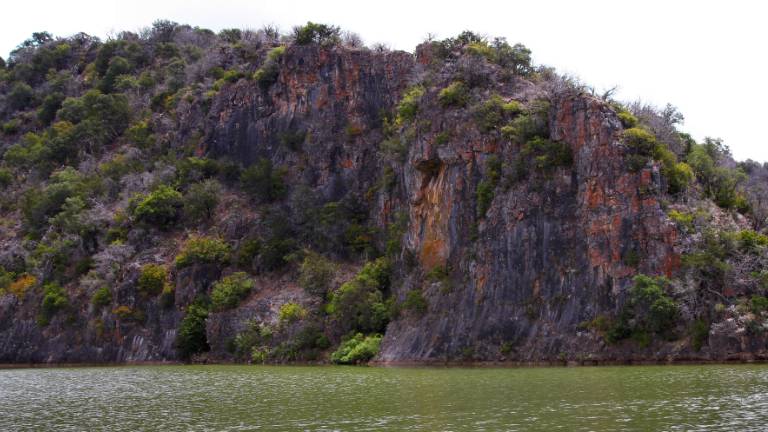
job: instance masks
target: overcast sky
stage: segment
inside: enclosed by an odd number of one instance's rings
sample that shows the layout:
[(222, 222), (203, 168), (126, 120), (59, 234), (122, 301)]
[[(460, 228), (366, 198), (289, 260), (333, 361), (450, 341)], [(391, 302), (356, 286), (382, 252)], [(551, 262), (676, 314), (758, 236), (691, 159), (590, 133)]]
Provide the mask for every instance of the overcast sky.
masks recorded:
[(391, 0), (366, 3), (362, 1), (155, 0), (39, 1), (30, 3), (15, 1), (3, 3), (3, 19), (0, 28), (0, 55), (7, 58), (7, 53), (33, 32), (46, 30), (57, 36), (66, 36), (81, 31), (104, 38), (123, 30), (135, 31), (161, 18), (216, 30), (233, 27), (257, 29), (266, 24), (275, 24), (284, 31), (309, 20), (339, 25), (344, 29), (359, 33), (367, 43), (384, 42), (395, 48), (410, 51), (431, 32), (441, 38), (453, 36), (466, 29), (490, 36), (505, 36), (511, 43), (520, 42), (532, 49), (535, 62), (556, 67), (558, 71), (575, 75), (600, 90), (619, 86), (618, 98), (622, 100), (641, 100), (660, 106), (671, 103), (679, 108), (686, 120), (682, 128), (698, 139), (708, 136), (721, 137), (730, 145), (736, 159), (768, 160), (768, 139), (765, 131), (768, 118), (768, 87), (766, 47), (768, 41), (767, 8), (758, 1), (687, 1), (653, 0), (626, 2), (608, 1), (445, 1)]

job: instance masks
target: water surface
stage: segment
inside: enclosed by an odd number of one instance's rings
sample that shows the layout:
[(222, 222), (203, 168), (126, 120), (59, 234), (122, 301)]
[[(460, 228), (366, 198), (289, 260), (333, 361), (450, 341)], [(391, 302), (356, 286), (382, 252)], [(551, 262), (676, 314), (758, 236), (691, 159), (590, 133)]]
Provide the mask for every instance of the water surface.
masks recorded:
[(768, 365), (678, 366), (492, 369), (449, 368), (282, 367), (242, 366), (158, 366), (0, 370), (0, 430), (7, 431), (340, 431), (684, 431), (764, 431), (768, 426)]

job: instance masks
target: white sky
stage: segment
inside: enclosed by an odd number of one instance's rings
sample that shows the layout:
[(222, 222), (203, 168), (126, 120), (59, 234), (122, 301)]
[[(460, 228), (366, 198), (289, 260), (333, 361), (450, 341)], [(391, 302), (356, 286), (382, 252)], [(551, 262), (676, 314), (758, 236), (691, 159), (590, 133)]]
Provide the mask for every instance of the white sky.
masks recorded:
[(137, 30), (160, 18), (216, 30), (233, 27), (258, 29), (265, 24), (274, 24), (286, 31), (309, 20), (337, 25), (360, 34), (367, 43), (384, 42), (395, 48), (411, 51), (431, 32), (441, 38), (453, 36), (466, 29), (490, 36), (506, 36), (511, 43), (520, 42), (532, 49), (535, 62), (556, 67), (558, 71), (575, 75), (600, 90), (619, 85), (618, 98), (622, 100), (640, 99), (661, 106), (669, 102), (677, 106), (687, 119), (682, 128), (698, 139), (708, 136), (722, 137), (730, 146), (737, 160), (749, 158), (768, 162), (768, 140), (766, 136), (768, 93), (766, 45), (768, 41), (768, 3), (742, 0), (720, 1), (691, 1), (651, 0), (626, 2), (590, 0), (538, 1), (449, 1), (389, 0), (377, 2), (316, 0), (227, 0), (211, 1), (189, 0), (133, 0), (61, 1), (39, 0), (31, 3), (12, 1), (3, 3), (0, 30), (0, 55), (7, 58), (7, 53), (34, 31), (46, 30), (57, 36), (66, 36), (81, 31), (101, 37), (124, 30)]

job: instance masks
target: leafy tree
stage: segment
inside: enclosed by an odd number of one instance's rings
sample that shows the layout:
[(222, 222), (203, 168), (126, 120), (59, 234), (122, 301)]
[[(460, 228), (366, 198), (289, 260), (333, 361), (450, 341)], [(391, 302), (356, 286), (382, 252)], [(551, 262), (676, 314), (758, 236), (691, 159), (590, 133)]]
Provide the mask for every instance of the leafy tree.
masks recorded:
[(336, 266), (330, 261), (318, 254), (309, 252), (305, 257), (300, 268), (299, 284), (304, 290), (310, 294), (324, 297), (327, 293), (330, 284), (336, 272)]
[(189, 219), (197, 222), (210, 220), (213, 216), (219, 201), (222, 190), (221, 185), (217, 180), (209, 179), (202, 182), (196, 183), (190, 186), (189, 190), (184, 194), (184, 215)]
[(128, 60), (120, 56), (116, 56), (110, 59), (108, 67), (99, 85), (99, 90), (103, 93), (107, 94), (113, 92), (119, 76), (131, 72), (132, 67)]
[(380, 258), (372, 262), (366, 263), (354, 279), (343, 284), (339, 289), (332, 293), (327, 309), (328, 313), (337, 322), (339, 330), (345, 333), (351, 331), (359, 331), (364, 333), (373, 332), (383, 332), (389, 319), (389, 303), (385, 301), (382, 291), (388, 289), (390, 267), (389, 262), (384, 258)]
[(16, 82), (11, 88), (10, 92), (8, 93), (7, 100), (8, 106), (13, 110), (21, 110), (26, 108), (31, 105), (34, 99), (34, 92), (31, 86), (23, 82)]
[(147, 195), (135, 197), (133, 202), (134, 206), (132, 212), (133, 216), (138, 222), (145, 223), (156, 226), (162, 229), (167, 229), (172, 227), (179, 219), (183, 205), (183, 199), (181, 194), (173, 188), (167, 185), (162, 185)]
[(305, 45), (313, 43), (325, 46), (337, 45), (341, 42), (340, 33), (340, 28), (335, 26), (310, 22), (307, 22), (307, 25), (294, 27), (293, 34), (295, 42), (300, 45)]
[(45, 97), (41, 106), (37, 112), (37, 116), (41, 123), (48, 126), (54, 119), (58, 110), (60, 109), (65, 98), (63, 94), (59, 92), (54, 92)]
[(207, 340), (205, 322), (209, 314), (208, 307), (204, 301), (198, 299), (188, 306), (185, 314), (179, 327), (176, 340), (176, 346), (181, 357), (187, 359), (193, 355), (201, 352), (208, 351), (210, 347)]

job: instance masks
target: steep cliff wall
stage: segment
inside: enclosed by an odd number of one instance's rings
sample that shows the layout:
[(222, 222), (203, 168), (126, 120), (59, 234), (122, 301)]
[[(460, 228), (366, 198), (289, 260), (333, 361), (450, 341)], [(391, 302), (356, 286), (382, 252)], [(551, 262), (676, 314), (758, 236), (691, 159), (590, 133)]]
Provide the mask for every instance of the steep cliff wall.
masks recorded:
[[(240, 55), (237, 47), (222, 48), (216, 64), (231, 65), (242, 55), (241, 74), (213, 81), (208, 74), (177, 90), (126, 90), (134, 112), (133, 126), (102, 151), (76, 161), (83, 176), (109, 177), (104, 164), (134, 159), (135, 164), (105, 186), (92, 192), (76, 220), (96, 220), (91, 231), (68, 232), (52, 221), (68, 207), (57, 208), (43, 231), (29, 235), (29, 210), (5, 206), (4, 217), (17, 223), (3, 225), (0, 263), (13, 280), (0, 294), (0, 363), (173, 361), (188, 357), (180, 350), (179, 337), (199, 338), (193, 358), (202, 361), (323, 360), (352, 331), (385, 332), (376, 360), (385, 363), (463, 361), (641, 361), (757, 359), (766, 357), (764, 332), (754, 329), (760, 312), (746, 303), (757, 282), (743, 282), (757, 264), (720, 276), (723, 285), (713, 289), (682, 256), (697, 253), (707, 239), (671, 215), (704, 208), (714, 217), (696, 226), (737, 231), (749, 226), (746, 217), (717, 208), (695, 184), (687, 194), (670, 193), (669, 163), (686, 156), (656, 151), (636, 167), (637, 151), (626, 138), (627, 114), (619, 105), (596, 97), (546, 71), (522, 70), (471, 51), (472, 44), (457, 44), (446, 54), (434, 43), (423, 44), (414, 54), (312, 44), (278, 47), (275, 41)], [(190, 184), (220, 180), (210, 217), (202, 220), (176, 215), (169, 226), (153, 226), (137, 216), (136, 205), (160, 185), (170, 185), (192, 199)], [(671, 278), (660, 298), (675, 302), (675, 316), (654, 334), (638, 330), (643, 317), (626, 315), (629, 307), (640, 307), (633, 289), (638, 274)], [(249, 279), (248, 291), (233, 304), (206, 307), (198, 328), (188, 319), (198, 302), (208, 301), (215, 286), (236, 273)], [(221, 239), (230, 256), (181, 266), (178, 257), (196, 236)], [(20, 200), (31, 190), (50, 190), (54, 177), (19, 169), (8, 193)], [(162, 295), (141, 291), (139, 278), (148, 263), (168, 271)], [(360, 267), (380, 256), (386, 257), (387, 278), (374, 281)], [(328, 268), (320, 291), (308, 288), (306, 274), (315, 261)], [(729, 262), (756, 251), (740, 240), (736, 249), (717, 258)], [(6, 154), (21, 137), (27, 126), (3, 139)], [(98, 63), (97, 46), (86, 49), (77, 61)], [(361, 290), (357, 303), (341, 303), (344, 290)], [(66, 239), (70, 258), (50, 255)], [(67, 299), (67, 307), (46, 307), (57, 294)], [(89, 261), (84, 271), (75, 271), (75, 256)], [(107, 288), (105, 304), (94, 299), (97, 290)], [(76, 82), (80, 93), (90, 85), (85, 77)], [(273, 78), (264, 81), (259, 72), (271, 67)], [(342, 306), (353, 310), (352, 319), (338, 311)], [(152, 133), (149, 138), (136, 132), (141, 125)], [(137, 113), (150, 106), (155, 112), (142, 117)], [(70, 270), (54, 271), (62, 260)]]

